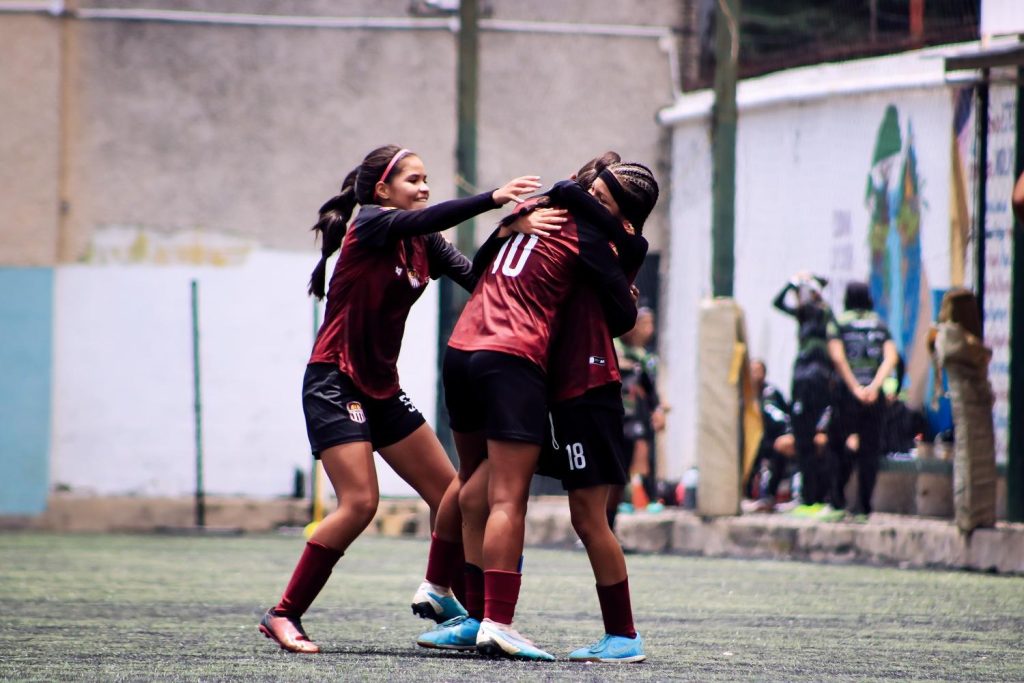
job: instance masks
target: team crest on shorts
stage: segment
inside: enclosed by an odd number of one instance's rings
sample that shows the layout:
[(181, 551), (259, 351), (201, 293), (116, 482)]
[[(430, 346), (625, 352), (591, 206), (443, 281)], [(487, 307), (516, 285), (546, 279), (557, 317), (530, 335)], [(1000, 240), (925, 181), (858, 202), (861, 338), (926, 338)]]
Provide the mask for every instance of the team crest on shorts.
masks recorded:
[(366, 419), (366, 416), (361, 403), (354, 401), (347, 403), (347, 408), (350, 419), (354, 422), (359, 423), (365, 423)]

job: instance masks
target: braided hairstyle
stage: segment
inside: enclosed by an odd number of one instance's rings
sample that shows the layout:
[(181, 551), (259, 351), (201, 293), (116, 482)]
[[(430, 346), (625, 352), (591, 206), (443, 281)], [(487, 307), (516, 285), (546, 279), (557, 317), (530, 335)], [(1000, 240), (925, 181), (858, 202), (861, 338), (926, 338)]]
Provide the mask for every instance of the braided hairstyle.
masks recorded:
[(347, 229), (348, 222), (356, 205), (377, 204), (375, 187), (378, 181), (385, 182), (398, 171), (399, 163), (395, 163), (387, 173), (387, 177), (381, 177), (396, 155), (403, 151), (398, 145), (385, 145), (370, 152), (357, 167), (346, 176), (337, 195), (327, 200), (319, 209), (319, 219), (311, 229), (321, 235), (321, 257), (312, 273), (307, 292), (319, 299), (324, 298), (326, 286), (326, 264), (331, 255), (339, 249)]
[(609, 165), (597, 174), (607, 182), (609, 173), (613, 177), (614, 183), (607, 183), (625, 218), (630, 221), (638, 234), (642, 234), (643, 225), (659, 199), (659, 187), (653, 172), (642, 164), (631, 162), (620, 162)]

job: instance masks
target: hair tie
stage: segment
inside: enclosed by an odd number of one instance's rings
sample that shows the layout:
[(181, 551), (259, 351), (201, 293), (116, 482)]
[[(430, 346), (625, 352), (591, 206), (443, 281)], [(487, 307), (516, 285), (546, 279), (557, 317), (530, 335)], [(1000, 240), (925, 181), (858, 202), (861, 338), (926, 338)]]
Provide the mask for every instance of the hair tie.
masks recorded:
[(386, 167), (378, 182), (386, 182), (386, 179), (398, 161), (404, 156), (410, 153), (410, 150), (403, 148), (398, 151), (392, 158)]

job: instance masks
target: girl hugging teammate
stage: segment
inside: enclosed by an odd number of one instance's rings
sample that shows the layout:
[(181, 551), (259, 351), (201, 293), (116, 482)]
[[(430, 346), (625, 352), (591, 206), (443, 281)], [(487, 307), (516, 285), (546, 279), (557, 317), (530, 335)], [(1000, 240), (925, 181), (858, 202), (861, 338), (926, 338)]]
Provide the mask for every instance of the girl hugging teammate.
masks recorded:
[[(420, 645), (469, 649), (471, 639), (478, 652), (545, 661), (554, 658), (511, 628), (521, 582), (519, 570), (529, 484), (547, 434), (549, 393), (560, 403), (589, 394), (596, 404), (620, 416), (612, 425), (621, 425), (621, 401), (616, 410), (608, 398), (619, 394), (603, 387), (617, 380), (611, 364), (610, 337), (631, 329), (637, 312), (628, 281), (609, 240), (613, 241), (633, 275), (646, 251), (646, 242), (627, 238), (623, 217), (634, 228), (640, 228), (657, 198), (657, 186), (647, 168), (634, 164), (606, 165), (598, 159), (582, 180), (594, 180), (589, 192), (574, 180), (557, 183), (545, 196), (551, 205), (569, 210), (563, 228), (547, 237), (519, 234), (481, 249), (478, 259), (497, 250), (454, 329), (444, 363), (445, 394), (460, 460), (466, 560), (466, 606), (470, 613), (419, 639)], [(602, 603), (619, 615), (607, 634), (632, 642), (629, 658), (618, 657), (623, 644), (601, 648), (608, 639), (572, 654), (572, 659), (636, 661), (643, 658), (642, 644), (632, 627), (624, 560), (604, 514), (607, 487), (623, 476), (616, 449), (574, 436), (570, 422), (590, 409), (581, 404), (558, 420), (571, 447), (581, 477), (566, 478), (567, 488), (577, 491), (572, 514), (591, 555)], [(566, 324), (562, 335), (583, 335), (556, 345), (559, 355), (577, 353), (570, 362), (574, 370), (548, 368), (557, 326), (567, 322), (585, 326), (574, 331)], [(565, 313), (570, 296), (591, 314), (573, 322)], [(639, 199), (630, 194), (642, 177), (648, 191)], [(596, 343), (591, 345), (594, 323), (599, 324)]]
[[(465, 612), (450, 590), (462, 575), (461, 526), (456, 475), (437, 438), (399, 384), (397, 362), (408, 312), (430, 280), (446, 275), (470, 291), (478, 280), (468, 260), (437, 233), (540, 187), (535, 176), (522, 176), (493, 191), (428, 207), (429, 191), (424, 164), (416, 154), (392, 144), (372, 151), (343, 181), (340, 193), (321, 206), (319, 222), (313, 228), (322, 235), (322, 254), (309, 283), (310, 294), (324, 297), (327, 259), (340, 248), (341, 253), (330, 279), (325, 317), (316, 340), (303, 383), (303, 406), (312, 452), (320, 459), (339, 501), (338, 508), (324, 518), (308, 541), (279, 603), (268, 611), (259, 624), (260, 631), (290, 652), (315, 653), (320, 649), (306, 635), (299, 620), (325, 584), (339, 558), (373, 519), (379, 497), (373, 453), (376, 449), (389, 466), (421, 495), (430, 508), (434, 534), (425, 581), (414, 597), (414, 611), (441, 621)], [(357, 204), (362, 206), (351, 226), (346, 225)]]

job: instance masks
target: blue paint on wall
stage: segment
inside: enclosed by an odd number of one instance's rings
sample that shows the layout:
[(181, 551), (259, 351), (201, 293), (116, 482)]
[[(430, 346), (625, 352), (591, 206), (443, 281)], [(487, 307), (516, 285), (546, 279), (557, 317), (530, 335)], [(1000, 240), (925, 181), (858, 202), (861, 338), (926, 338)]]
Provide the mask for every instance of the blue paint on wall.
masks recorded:
[(45, 512), (48, 490), (51, 425), (51, 398), (53, 342), (54, 272), (52, 268), (0, 268), (0, 515), (35, 515)]

